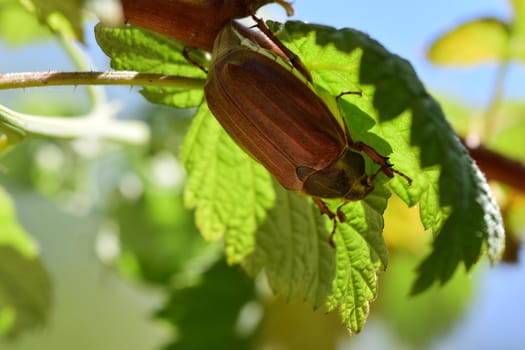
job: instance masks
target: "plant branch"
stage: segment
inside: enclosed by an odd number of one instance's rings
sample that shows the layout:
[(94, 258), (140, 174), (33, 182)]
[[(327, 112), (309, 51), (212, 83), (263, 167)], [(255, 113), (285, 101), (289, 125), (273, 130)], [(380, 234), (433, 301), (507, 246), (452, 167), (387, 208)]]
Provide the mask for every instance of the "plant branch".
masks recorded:
[[(79, 71), (88, 71), (93, 70), (93, 65), (90, 59), (82, 49), (67, 35), (63, 32), (60, 32), (59, 36), (59, 41), (65, 51), (68, 55), (75, 67)], [(107, 102), (107, 96), (104, 90), (101, 86), (96, 86), (90, 85), (86, 87), (87, 93), (91, 103), (91, 108), (96, 108), (101, 105)]]
[(462, 139), (463, 143), (469, 152), (471, 156), (477, 163), (481, 170), (484, 172), (488, 179), (495, 180), (510, 186), (516, 190), (525, 193), (525, 165), (518, 161), (509, 158), (497, 152), (491, 150), (481, 145), (472, 146)]
[(47, 72), (28, 72), (0, 74), (0, 89), (8, 89), (53, 86), (101, 85), (127, 85), (176, 87), (190, 89), (202, 89), (205, 83), (205, 79), (182, 77), (178, 76), (149, 73), (142, 73), (131, 71), (82, 72), (62, 72), (51, 71)]
[[(102, 104), (93, 110), (88, 114), (80, 117), (38, 116), (19, 113), (12, 110), (4, 106), (0, 105), (0, 130), (7, 136), (10, 144), (15, 143), (27, 136), (50, 137), (57, 138), (70, 139), (84, 137), (102, 137), (118, 141), (136, 144), (143, 144), (149, 139), (149, 131), (147, 127), (143, 122), (133, 121), (114, 120), (110, 118), (117, 112), (117, 106), (113, 104)], [(96, 118), (101, 114), (109, 118)]]

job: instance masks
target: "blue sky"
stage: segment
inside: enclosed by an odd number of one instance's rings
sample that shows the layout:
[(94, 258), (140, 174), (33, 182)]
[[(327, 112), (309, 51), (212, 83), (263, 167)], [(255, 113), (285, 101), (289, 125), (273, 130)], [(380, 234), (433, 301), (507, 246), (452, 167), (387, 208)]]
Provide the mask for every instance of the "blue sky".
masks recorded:
[[(462, 69), (439, 68), (430, 64), (425, 58), (425, 51), (434, 38), (463, 21), (489, 15), (508, 20), (512, 14), (507, 0), (441, 0), (425, 1), (403, 0), (394, 1), (378, 0), (361, 1), (353, 0), (296, 0), (294, 6), (296, 13), (294, 19), (340, 27), (350, 27), (364, 31), (384, 45), (389, 50), (409, 60), (414, 66), (421, 79), (431, 91), (444, 92), (451, 96), (459, 96), (474, 104), (484, 104), (490, 95), (495, 76), (494, 66), (483, 66), (478, 68)], [(512, 96), (525, 96), (525, 89), (522, 82), (525, 78), (523, 69), (514, 67), (509, 75), (507, 92)]]

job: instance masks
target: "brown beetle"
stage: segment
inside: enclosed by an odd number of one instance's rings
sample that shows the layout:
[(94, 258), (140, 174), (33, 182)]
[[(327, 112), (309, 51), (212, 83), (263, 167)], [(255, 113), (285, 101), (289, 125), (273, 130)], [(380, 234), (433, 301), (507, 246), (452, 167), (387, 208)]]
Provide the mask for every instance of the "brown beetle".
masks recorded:
[[(386, 157), (379, 154), (371, 147), (361, 142), (353, 141), (345, 122), (335, 117), (333, 112), (320, 97), (313, 91), (304, 75), (295, 74), (287, 64), (277, 62), (277, 57), (270, 51), (259, 47), (259, 35), (233, 21), (229, 26), (225, 27), (216, 39), (206, 85), (204, 91), (209, 108), (221, 125), (238, 145), (266, 168), (284, 188), (312, 196), (324, 214), (328, 214), (335, 224), (335, 214), (327, 207), (321, 198), (340, 198), (346, 202), (362, 199), (373, 190), (373, 180), (380, 171), (391, 178), (397, 172), (410, 181), (408, 177), (394, 170)], [(381, 167), (375, 174), (366, 175), (365, 162), (361, 152), (365, 153)], [(337, 213), (342, 222), (344, 217), (339, 207)]]
[(121, 0), (124, 15), (126, 22), (170, 36), (185, 43), (190, 47), (211, 51), (216, 37), (220, 30), (233, 19), (253, 15), (257, 9), (266, 4), (276, 3), (282, 6), (289, 16), (293, 15), (293, 8), (289, 3), (283, 0), (154, 0)]

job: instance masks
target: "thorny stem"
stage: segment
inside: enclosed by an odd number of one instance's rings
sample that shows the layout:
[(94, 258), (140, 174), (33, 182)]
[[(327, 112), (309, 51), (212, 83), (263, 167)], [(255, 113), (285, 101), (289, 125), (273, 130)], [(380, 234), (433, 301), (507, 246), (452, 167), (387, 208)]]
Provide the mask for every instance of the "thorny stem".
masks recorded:
[[(112, 116), (116, 115), (117, 108), (105, 101), (105, 94), (100, 90), (92, 90), (91, 95), (93, 106), (92, 110), (89, 114), (68, 119), (59, 117), (35, 116), (18, 113), (0, 105), (0, 130), (7, 136), (10, 144), (15, 143), (29, 135), (62, 138), (67, 138), (99, 136), (125, 142), (136, 143), (145, 143), (149, 136), (147, 127), (141, 122), (122, 121), (112, 120)], [(93, 85), (127, 85), (179, 87), (190, 89), (202, 89), (205, 81), (201, 79), (195, 79), (182, 77), (124, 71), (90, 72), (51, 72), (17, 73), (0, 74), (0, 89), (26, 88), (30, 87), (90, 85), (92, 89), (97, 88)]]
[[(60, 43), (65, 51), (68, 55), (75, 67), (80, 71), (88, 71), (93, 69), (93, 65), (89, 58), (80, 48), (73, 40), (63, 33), (61, 33), (58, 35)], [(92, 109), (96, 109), (98, 106), (107, 102), (105, 91), (101, 87), (93, 86), (87, 86), (87, 90), (88, 96), (90, 100)]]
[(79, 47), (65, 35), (59, 35), (60, 42), (75, 66), (80, 72), (37, 72), (0, 74), (0, 90), (5, 89), (54, 86), (68, 86), (87, 85), (87, 90), (91, 105), (91, 110), (88, 114), (71, 118), (29, 115), (16, 112), (0, 104), (0, 150), (18, 142), (28, 136), (64, 138), (93, 137), (103, 137), (124, 142), (143, 144), (149, 139), (149, 130), (144, 123), (137, 121), (113, 120), (118, 110), (115, 104), (108, 103), (104, 89), (100, 85), (134, 85), (149, 86), (147, 85), (178, 87), (189, 89), (202, 89), (205, 80), (155, 74), (149, 74), (125, 71), (117, 72), (99, 72), (87, 71), (93, 68), (92, 64), (89, 59)]
[(202, 89), (205, 82), (203, 79), (148, 73), (140, 73), (132, 71), (81, 72), (60, 72), (50, 71), (48, 72), (34, 72), (14, 73), (0, 74), (0, 90), (5, 89), (26, 88), (33, 87), (56, 86), (98, 85), (127, 85), (176, 87), (190, 89)]

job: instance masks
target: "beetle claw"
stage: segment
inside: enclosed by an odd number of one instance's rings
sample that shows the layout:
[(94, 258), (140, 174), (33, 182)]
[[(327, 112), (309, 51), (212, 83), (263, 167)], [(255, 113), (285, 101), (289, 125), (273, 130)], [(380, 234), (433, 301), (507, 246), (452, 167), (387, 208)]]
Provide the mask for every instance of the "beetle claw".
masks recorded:
[(402, 177), (407, 181), (408, 185), (411, 185), (412, 183), (412, 179), (410, 177), (403, 173), (397, 170), (393, 169), (391, 169), (394, 173)]
[(380, 165), (380, 167), (376, 173), (370, 176), (370, 180), (373, 181), (381, 171), (387, 176), (391, 178), (396, 174), (404, 178), (410, 186), (412, 183), (412, 179), (408, 176), (400, 171), (393, 169), (393, 165), (389, 163), (389, 157), (386, 157), (380, 154), (372, 147), (360, 141), (351, 143), (350, 146), (357, 151), (363, 152), (369, 156), (376, 164)]

